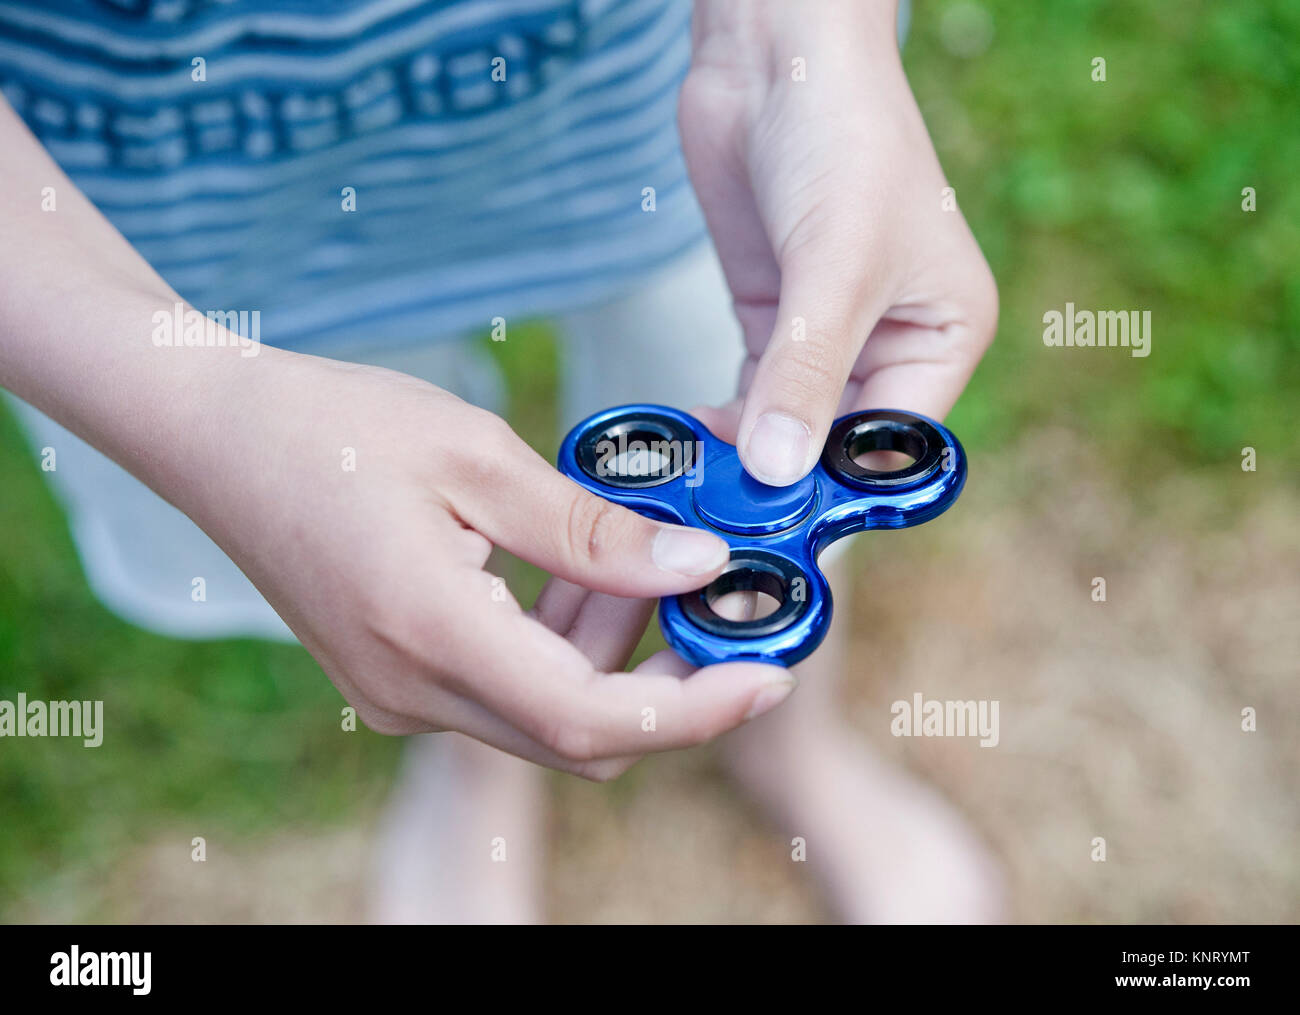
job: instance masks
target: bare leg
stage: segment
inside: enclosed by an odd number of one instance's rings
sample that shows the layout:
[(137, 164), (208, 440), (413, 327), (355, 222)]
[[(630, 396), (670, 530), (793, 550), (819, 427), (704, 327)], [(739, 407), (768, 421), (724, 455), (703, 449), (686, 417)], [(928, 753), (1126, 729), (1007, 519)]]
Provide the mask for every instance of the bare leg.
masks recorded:
[(791, 838), (805, 839), (807, 866), (818, 877), (834, 910), (847, 922), (996, 922), (1002, 915), (1001, 875), (997, 864), (965, 820), (933, 788), (875, 754), (865, 739), (840, 719), (836, 692), (846, 661), (845, 619), (850, 611), (846, 561), (823, 565), (832, 585), (839, 619), (819, 651), (797, 668), (801, 686), (783, 706), (727, 736), (721, 745), (725, 765)]
[(542, 827), (545, 787), (542, 769), (456, 733), (410, 737), (401, 775), (381, 823), (370, 904), (372, 921), (387, 923), (531, 923), (540, 920), (540, 877), (544, 848)]
[[(542, 818), (547, 790), (542, 770), (454, 732), (408, 738), (401, 771), (379, 826), (370, 880), (369, 919), (385, 923), (530, 923), (540, 920), (540, 869), (543, 858)], [(501, 408), (500, 380), (487, 360), (466, 343), (451, 342), (415, 348), (345, 356), (419, 376), (489, 409)]]

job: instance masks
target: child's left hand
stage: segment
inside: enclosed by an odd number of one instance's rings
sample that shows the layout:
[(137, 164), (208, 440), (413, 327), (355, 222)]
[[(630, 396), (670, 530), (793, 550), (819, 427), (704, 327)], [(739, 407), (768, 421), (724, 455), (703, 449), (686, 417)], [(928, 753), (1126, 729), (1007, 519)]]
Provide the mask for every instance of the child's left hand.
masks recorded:
[(996, 285), (948, 187), (901, 66), (895, 38), (896, 3), (858, 0), (698, 0), (695, 11), (693, 64), (682, 90), (679, 119), (685, 155), (733, 294), (749, 355), (741, 376), (740, 397), (724, 410), (700, 414), (712, 429), (737, 443), (744, 466), (757, 478), (779, 486), (794, 482), (814, 466), (834, 417), (859, 408), (901, 408), (943, 417), (962, 390), (996, 330)]

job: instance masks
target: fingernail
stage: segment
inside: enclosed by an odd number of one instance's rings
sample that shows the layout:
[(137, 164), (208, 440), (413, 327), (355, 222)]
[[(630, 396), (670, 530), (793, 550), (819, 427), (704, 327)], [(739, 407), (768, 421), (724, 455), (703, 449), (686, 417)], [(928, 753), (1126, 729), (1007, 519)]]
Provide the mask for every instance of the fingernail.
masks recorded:
[(652, 546), (652, 559), (661, 570), (691, 576), (707, 573), (721, 566), (729, 557), (730, 552), (726, 543), (711, 534), (695, 529), (676, 527), (664, 527), (656, 534)]
[(774, 708), (788, 697), (798, 683), (792, 674), (779, 679), (762, 687), (754, 698), (748, 711), (744, 717), (746, 721), (751, 720), (760, 716)]
[(751, 475), (765, 484), (776, 486), (788, 486), (803, 476), (811, 437), (809, 428), (802, 422), (784, 413), (768, 412), (761, 416), (750, 433), (747, 444), (746, 466)]

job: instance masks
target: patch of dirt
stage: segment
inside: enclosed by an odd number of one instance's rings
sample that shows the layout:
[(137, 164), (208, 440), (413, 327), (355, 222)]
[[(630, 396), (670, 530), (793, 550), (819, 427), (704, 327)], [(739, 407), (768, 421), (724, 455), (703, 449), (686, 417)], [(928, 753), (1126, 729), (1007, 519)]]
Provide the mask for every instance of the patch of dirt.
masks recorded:
[[(948, 516), (918, 529), (862, 536), (853, 611), (854, 637), (844, 696), (846, 713), (879, 752), (937, 784), (989, 840), (1008, 870), (1015, 920), (1035, 922), (1267, 922), (1300, 920), (1300, 696), (1296, 689), (1300, 640), (1300, 500), (1292, 489), (1226, 462), (1221, 471), (1167, 478), (1117, 474), (1066, 430), (1046, 432), (996, 461), (977, 462), (968, 490)], [(650, 759), (610, 786), (554, 778), (546, 905), (552, 919), (567, 922), (814, 922), (830, 916), (782, 837), (766, 827), (715, 769), (708, 750)], [(114, 921), (359, 921), (373, 814), (342, 831), (292, 831), (263, 842), (210, 842), (207, 864), (192, 864), (184, 834), (152, 839), (116, 866), (103, 888), (103, 912)], [(973, 738), (896, 738), (890, 735), (891, 703), (919, 693), (931, 699), (996, 699), (1000, 704), (1000, 744), (982, 749)], [(42, 919), (93, 919), (58, 891), (35, 909)], [(1244, 708), (1255, 709), (1257, 732), (1242, 732)], [(1096, 577), (1106, 579), (1106, 602), (1091, 598)], [(1095, 838), (1105, 839), (1106, 862), (1092, 860)]]
[(359, 922), (362, 918), (362, 885), (360, 859), (368, 855), (370, 822), (352, 827), (328, 830), (289, 829), (265, 839), (241, 839), (215, 834), (206, 835), (206, 859), (201, 863), (192, 859), (192, 828), (157, 828), (138, 849), (114, 862), (102, 878), (77, 871), (24, 900), (6, 918), (14, 922), (69, 923), (275, 923), (302, 924)]
[(604, 786), (557, 778), (553, 815), (547, 909), (553, 920), (569, 923), (820, 923), (830, 918), (798, 863), (792, 862), (789, 838), (767, 827), (710, 764), (708, 750), (649, 757), (616, 783)]
[[(964, 809), (1001, 854), (1011, 877), (1015, 919), (1033, 922), (1275, 922), (1300, 918), (1300, 526), (1296, 494), (1228, 462), (1216, 473), (1160, 479), (1116, 475), (1064, 430), (1007, 452), (1009, 461), (1038, 463), (1038, 472), (980, 466), (957, 508), (935, 526), (873, 538), (857, 576), (857, 611), (870, 602), (870, 630), (859, 629), (856, 655), (872, 661), (850, 677), (849, 698), (856, 723), (882, 751), (931, 779)], [(1001, 744), (984, 750), (973, 741), (889, 736), (890, 704), (920, 691), (928, 698), (1000, 700)], [(1106, 862), (1092, 861), (1094, 836), (1106, 839)], [(1242, 732), (1244, 708), (1255, 709), (1257, 732)], [(1106, 602), (1091, 599), (1095, 577), (1106, 578)]]

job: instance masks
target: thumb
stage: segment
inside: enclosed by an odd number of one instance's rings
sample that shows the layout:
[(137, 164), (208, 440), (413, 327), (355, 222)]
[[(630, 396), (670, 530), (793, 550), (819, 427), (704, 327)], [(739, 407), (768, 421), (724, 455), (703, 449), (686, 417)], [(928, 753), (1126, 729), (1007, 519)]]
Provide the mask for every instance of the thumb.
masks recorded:
[(786, 486), (802, 478), (817, 461), (856, 360), (869, 334), (888, 306), (883, 278), (864, 259), (860, 247), (837, 250), (822, 240), (782, 259), (779, 303), (773, 331), (758, 362), (745, 397), (738, 428), (740, 458), (749, 474), (769, 485)]
[(560, 578), (592, 590), (627, 597), (656, 597), (698, 589), (715, 579), (729, 559), (729, 548), (721, 538), (700, 529), (657, 522), (592, 494), (554, 469), (503, 424), (475, 464), (473, 483), (461, 491), (454, 508), (462, 519), (496, 545)]

